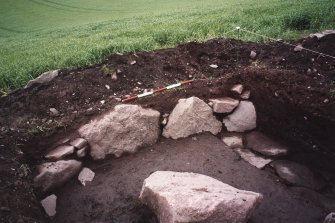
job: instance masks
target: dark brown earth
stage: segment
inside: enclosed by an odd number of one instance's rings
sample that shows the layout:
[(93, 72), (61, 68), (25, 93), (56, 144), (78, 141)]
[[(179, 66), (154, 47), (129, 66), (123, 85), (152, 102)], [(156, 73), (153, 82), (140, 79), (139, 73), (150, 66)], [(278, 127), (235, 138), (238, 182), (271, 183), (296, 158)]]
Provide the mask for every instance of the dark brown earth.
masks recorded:
[[(258, 116), (257, 124), (260, 130), (288, 145), (295, 151), (292, 156), (300, 162), (309, 164), (315, 169), (329, 172), (334, 171), (335, 166), (331, 164), (335, 150), (335, 102), (334, 97), (335, 59), (318, 55), (307, 51), (294, 52), (292, 47), (278, 42), (262, 44), (232, 40), (218, 39), (202, 43), (189, 43), (170, 49), (122, 55), (112, 55), (101, 64), (79, 69), (62, 69), (59, 77), (48, 85), (36, 85), (26, 89), (22, 89), (0, 98), (0, 173), (1, 179), (0, 196), (0, 222), (16, 222), (20, 219), (24, 222), (43, 221), (44, 218), (31, 187), (31, 179), (32, 175), (27, 167), (33, 168), (35, 164), (41, 162), (42, 156), (52, 144), (62, 138), (75, 134), (75, 130), (95, 116), (103, 113), (118, 104), (114, 96), (119, 97), (129, 94), (136, 94), (135, 87), (139, 87), (141, 90), (161, 87), (183, 80), (195, 78), (195, 82), (186, 87), (133, 102), (147, 107), (151, 107), (163, 113), (171, 111), (179, 98), (197, 96), (205, 100), (213, 97), (232, 96), (228, 89), (234, 84), (241, 83), (253, 92), (251, 99), (255, 104)], [(293, 44), (302, 43), (304, 47), (335, 56), (335, 35), (329, 35), (321, 39), (307, 38), (292, 42)], [(148, 210), (128, 206), (117, 210), (117, 214), (110, 217), (122, 216), (127, 219), (122, 213), (127, 213), (132, 209), (137, 217)], [(326, 210), (316, 208), (311, 204), (309, 213), (317, 223)], [(135, 159), (138, 154), (112, 161), (120, 163), (120, 167), (125, 166), (129, 159)], [(70, 192), (76, 183), (72, 182), (59, 193), (65, 194)], [(50, 115), (49, 108), (55, 108), (62, 114), (54, 118)], [(148, 169), (138, 173), (141, 179), (137, 179), (137, 185), (148, 173)], [(257, 52), (257, 58), (253, 61), (249, 57), (251, 49)], [(119, 69), (117, 81), (111, 79), (111, 75)], [(281, 209), (275, 216), (283, 216), (287, 209)], [(207, 174), (219, 179), (223, 178), (210, 171)], [(134, 198), (135, 190), (129, 190), (130, 200)], [(218, 69), (211, 68), (209, 64), (218, 64)], [(243, 189), (249, 185), (233, 184)], [(90, 213), (96, 209), (92, 200)], [(161, 152), (162, 157), (169, 155), (165, 150)], [(270, 173), (257, 173), (256, 178)], [(197, 165), (187, 169), (197, 171)], [(294, 195), (287, 192), (290, 199), (294, 200)], [(173, 167), (182, 170), (182, 164)], [(253, 222), (261, 222), (259, 218), (255, 217)], [(122, 218), (112, 221), (122, 223)], [(98, 164), (91, 164), (93, 168), (98, 168)], [(80, 200), (82, 193), (75, 197)], [(137, 64), (130, 65), (135, 59)], [(78, 186), (76, 190), (85, 190)], [(201, 158), (195, 155), (194, 160)], [(110, 90), (104, 86), (109, 84)], [(104, 105), (99, 102), (105, 100)]]

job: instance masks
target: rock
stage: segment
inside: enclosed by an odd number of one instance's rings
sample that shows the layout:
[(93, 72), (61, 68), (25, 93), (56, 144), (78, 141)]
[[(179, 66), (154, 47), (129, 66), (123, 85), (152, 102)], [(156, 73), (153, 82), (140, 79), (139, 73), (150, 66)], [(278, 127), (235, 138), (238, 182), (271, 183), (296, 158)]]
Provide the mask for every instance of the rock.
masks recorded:
[(239, 104), (239, 100), (237, 100), (232, 98), (226, 97), (222, 98), (216, 99), (210, 99), (210, 100), (213, 104), (213, 111), (217, 113), (229, 113), (233, 111)]
[(288, 148), (280, 144), (261, 133), (261, 132), (256, 131), (250, 133), (246, 135), (245, 140), (246, 138), (246, 148), (253, 150), (257, 152), (266, 156), (273, 157), (278, 157), (287, 155), (288, 151)]
[(183, 173), (167, 171), (157, 171), (152, 174), (144, 181), (139, 199), (143, 203), (153, 210), (157, 217), (160, 223), (200, 222), (213, 223), (223, 222), (228, 223), (237, 222), (239, 223), (246, 222), (252, 212), (260, 203), (262, 199), (262, 195), (254, 192), (239, 190), (229, 185), (207, 176), (194, 173)]
[(165, 126), (167, 124), (168, 120), (168, 118), (164, 118), (162, 122), (160, 123)]
[(76, 154), (78, 158), (82, 158), (86, 156), (88, 149), (88, 148), (86, 145), (85, 147), (76, 151)]
[(299, 52), (303, 50), (303, 46), (300, 44), (299, 44), (294, 48), (294, 52)]
[(256, 113), (254, 105), (251, 102), (247, 101), (241, 101), (239, 105), (233, 113), (226, 117), (223, 121), (228, 131), (233, 132), (231, 131), (238, 132), (242, 132), (256, 128)]
[(52, 70), (54, 71), (49, 71), (42, 74), (38, 77), (34, 79), (29, 81), (25, 87), (26, 88), (33, 86), (31, 85), (40, 84), (46, 84), (48, 83), (57, 77), (59, 72), (57, 71), (59, 70)]
[(39, 170), (39, 174), (34, 178), (34, 185), (42, 190), (42, 192), (48, 192), (62, 185), (72, 178), (74, 176), (81, 170), (82, 164), (80, 161), (74, 160), (69, 160), (65, 161), (63, 160), (59, 160), (61, 161), (45, 163), (41, 165), (40, 165), (36, 168)]
[(210, 67), (215, 69), (218, 68), (218, 65), (214, 64), (211, 64)]
[(317, 39), (320, 39), (330, 34), (335, 34), (335, 30), (326, 30), (324, 31), (319, 33), (311, 34), (310, 33), (310, 37), (317, 37)]
[(231, 91), (237, 93), (237, 94), (241, 94), (242, 93), (244, 88), (242, 84), (238, 84), (234, 85), (231, 89)]
[(250, 90), (248, 90), (244, 91), (241, 95), (241, 98), (245, 100), (249, 99), (250, 98), (250, 94), (251, 94)]
[(274, 160), (270, 159), (264, 158), (251, 152), (250, 150), (246, 149), (245, 149), (238, 148), (234, 150), (240, 155), (242, 159), (259, 169), (261, 169), (265, 167), (268, 164)]
[(55, 161), (59, 160), (69, 155), (73, 154), (75, 150), (73, 146), (61, 145), (56, 148), (48, 153), (45, 157), (47, 159)]
[(110, 86), (106, 84), (105, 86), (108, 91), (110, 88)]
[(277, 160), (279, 161), (275, 161), (271, 164), (275, 169), (278, 175), (286, 182), (292, 185), (296, 186), (300, 186), (312, 189), (313, 190), (321, 190), (326, 184), (326, 183), (322, 177), (316, 175), (307, 167), (303, 165), (286, 160)]
[(117, 80), (117, 75), (115, 71), (111, 76), (111, 79), (115, 81)]
[(160, 132), (160, 122), (159, 124), (160, 112), (150, 109), (144, 109), (137, 105), (116, 105), (114, 110), (107, 113), (99, 119), (91, 121), (91, 122), (83, 126), (78, 130), (80, 135), (88, 141), (90, 146), (90, 154), (94, 160), (103, 159), (108, 154), (113, 154), (118, 157), (125, 153), (131, 153), (136, 152), (138, 148), (154, 144), (158, 139)]
[(84, 147), (88, 144), (87, 140), (82, 138), (77, 138), (73, 140), (72, 140), (69, 144), (73, 146), (78, 149), (80, 149)]
[(255, 51), (251, 51), (250, 53), (250, 57), (251, 59), (255, 59), (257, 55), (257, 54)]
[(93, 181), (95, 174), (91, 169), (87, 168), (83, 168), (78, 177), (78, 179), (84, 187), (85, 185), (86, 187), (86, 182), (90, 182)]
[(222, 127), (222, 123), (217, 120), (213, 114), (212, 110), (205, 102), (200, 99), (196, 97), (191, 97), (186, 99), (180, 99), (175, 107), (169, 117), (168, 124), (164, 128), (163, 132), (163, 136), (167, 138), (171, 137), (172, 139), (184, 138), (197, 133), (206, 132), (210, 132), (215, 135), (220, 132)]
[(131, 61), (130, 64), (133, 65), (137, 63), (135, 60), (133, 61)]
[(225, 133), (222, 137), (222, 139), (223, 143), (227, 145), (228, 147), (232, 149), (237, 148), (243, 148), (243, 141), (242, 136), (241, 134), (231, 133)]
[(331, 212), (331, 213), (327, 215), (323, 223), (335, 223), (335, 212)]
[(59, 114), (60, 114), (58, 110), (54, 108), (50, 108), (49, 111), (51, 112), (51, 116), (59, 116)]
[(41, 201), (41, 204), (44, 209), (46, 213), (49, 217), (52, 217), (56, 215), (56, 205), (57, 199), (56, 195), (52, 194)]
[(326, 99), (322, 102), (325, 103), (327, 103), (325, 104), (329, 103), (329, 99)]

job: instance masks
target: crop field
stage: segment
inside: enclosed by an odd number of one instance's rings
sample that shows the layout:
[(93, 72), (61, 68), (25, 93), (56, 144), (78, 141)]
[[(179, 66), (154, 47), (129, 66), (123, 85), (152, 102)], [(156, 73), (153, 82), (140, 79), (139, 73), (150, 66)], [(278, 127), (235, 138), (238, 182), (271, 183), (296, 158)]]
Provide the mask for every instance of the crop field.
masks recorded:
[[(0, 90), (3, 94), (11, 90), (24, 86), (27, 81), (48, 70), (69, 67), (79, 67), (99, 62), (105, 57), (113, 53), (145, 51), (162, 48), (173, 47), (181, 43), (194, 40), (201, 41), (218, 37), (237, 38), (236, 32), (232, 31), (237, 26), (275, 38), (288, 39), (296, 38), (306, 33), (327, 29), (333, 29), (335, 24), (335, 7), (334, 0), (189, 0), (78, 0), (1, 0), (0, 8)], [(262, 38), (242, 32), (241, 39), (256, 41), (269, 41)]]

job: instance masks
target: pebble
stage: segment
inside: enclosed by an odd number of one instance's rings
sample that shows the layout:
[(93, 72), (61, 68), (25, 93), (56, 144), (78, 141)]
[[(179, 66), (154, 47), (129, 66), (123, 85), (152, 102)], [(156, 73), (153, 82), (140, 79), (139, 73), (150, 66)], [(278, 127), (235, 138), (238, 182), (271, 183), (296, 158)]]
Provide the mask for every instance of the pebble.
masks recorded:
[(326, 103), (329, 103), (329, 99), (326, 99), (322, 102)]
[(108, 89), (109, 91), (110, 87), (109, 85), (105, 85), (106, 89)]
[(257, 55), (257, 54), (255, 51), (251, 51), (250, 53), (250, 57), (251, 59), (255, 59)]
[(117, 81), (117, 74), (114, 72), (111, 77), (111, 79), (115, 81), (116, 79)]
[(218, 68), (218, 65), (214, 64), (211, 64), (210, 67), (215, 69)]
[(50, 108), (49, 111), (50, 111), (52, 116), (58, 116), (59, 115), (59, 111), (58, 110), (54, 108)]
[(132, 65), (136, 64), (136, 63), (135, 59), (134, 61), (131, 61), (130, 64)]
[(83, 168), (78, 177), (78, 179), (84, 187), (85, 185), (86, 187), (86, 182), (90, 182), (93, 181), (95, 174), (91, 169), (84, 167), (86, 168)]

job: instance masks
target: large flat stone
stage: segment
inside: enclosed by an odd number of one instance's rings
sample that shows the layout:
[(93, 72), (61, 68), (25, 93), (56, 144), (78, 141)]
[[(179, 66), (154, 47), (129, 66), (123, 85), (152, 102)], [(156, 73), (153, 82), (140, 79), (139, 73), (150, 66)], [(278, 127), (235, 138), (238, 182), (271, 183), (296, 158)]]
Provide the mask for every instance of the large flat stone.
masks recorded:
[(260, 132), (256, 131), (255, 131), (246, 135), (245, 140), (246, 138), (246, 148), (253, 150), (266, 156), (273, 157), (278, 157), (287, 155), (288, 151), (287, 147), (277, 142), (266, 136)]
[(252, 102), (246, 101), (241, 101), (239, 105), (233, 113), (226, 117), (223, 121), (228, 131), (233, 132), (242, 132), (256, 128), (256, 111), (254, 106)]
[(25, 87), (26, 88), (30, 87), (36, 84), (46, 84), (50, 82), (58, 76), (58, 70), (52, 70), (54, 71), (49, 71), (42, 74), (38, 77), (34, 79), (29, 81)]
[(275, 169), (277, 173), (283, 180), (292, 185), (296, 186), (300, 186), (312, 189), (313, 190), (321, 190), (326, 184), (326, 183), (322, 177), (315, 174), (307, 167), (303, 165), (291, 161), (285, 160), (277, 160), (279, 161), (275, 161), (271, 164)]
[(241, 157), (244, 160), (257, 168), (261, 169), (265, 167), (265, 166), (273, 161), (272, 159), (268, 159), (255, 154), (249, 150), (248, 149), (236, 148), (235, 150)]
[(61, 186), (69, 180), (74, 176), (79, 173), (80, 169), (81, 171), (82, 164), (80, 161), (74, 160), (69, 160), (65, 161), (63, 160), (59, 160), (61, 161), (45, 163), (37, 167), (39, 173), (34, 179), (34, 183), (35, 187), (39, 188), (43, 192), (48, 192), (52, 190)]
[(219, 181), (213, 178), (204, 175), (193, 173), (184, 173), (168, 171), (157, 171), (149, 176), (144, 182), (140, 196), (140, 201), (150, 207), (155, 213), (161, 223), (199, 222), (214, 223), (222, 222), (223, 223), (241, 223), (246, 222), (254, 209), (258, 206), (262, 199), (262, 195), (254, 192), (240, 190)]
[(73, 146), (63, 145), (61, 145), (49, 152), (45, 157), (47, 159), (55, 161), (59, 160), (65, 157), (74, 153), (75, 149)]
[(239, 104), (239, 100), (233, 99), (234, 98), (224, 97), (225, 98), (211, 99), (210, 100), (213, 104), (213, 111), (217, 113), (229, 113), (233, 111)]
[(222, 127), (222, 123), (216, 119), (211, 108), (203, 101), (196, 97), (192, 97), (185, 99), (180, 99), (170, 115), (169, 120), (163, 131), (163, 136), (169, 138), (175, 139), (188, 137), (193, 134), (204, 132), (210, 132), (215, 135), (220, 132)]
[(159, 124), (160, 112), (150, 109), (144, 109), (137, 105), (120, 105), (115, 106), (114, 110), (106, 114), (99, 119), (91, 121), (91, 122), (83, 126), (78, 130), (79, 134), (89, 142), (90, 148), (90, 154), (92, 158), (96, 160), (105, 158), (106, 154), (113, 154), (118, 157), (125, 153), (134, 153), (141, 147), (154, 144), (158, 140), (160, 133), (160, 128)]

